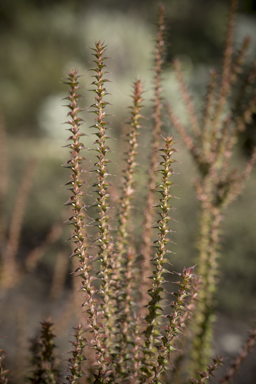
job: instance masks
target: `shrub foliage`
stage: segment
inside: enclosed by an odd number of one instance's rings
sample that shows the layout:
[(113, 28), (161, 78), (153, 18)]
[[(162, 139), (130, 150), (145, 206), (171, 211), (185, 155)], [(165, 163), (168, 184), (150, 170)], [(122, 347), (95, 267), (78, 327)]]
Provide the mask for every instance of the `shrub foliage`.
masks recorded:
[[(41, 336), (31, 347), (33, 367), (28, 381), (35, 383), (58, 383), (66, 381), (70, 383), (153, 383), (158, 384), (172, 381), (176, 383), (205, 383), (222, 362), (221, 357), (216, 357), (211, 366), (213, 315), (220, 253), (220, 232), (225, 210), (240, 195), (256, 161), (256, 150), (241, 173), (232, 168), (231, 159), (239, 132), (244, 130), (256, 107), (255, 94), (251, 92), (250, 85), (255, 81), (256, 69), (255, 65), (249, 74), (241, 75), (249, 39), (245, 39), (239, 52), (234, 56), (232, 48), (237, 1), (232, 0), (221, 74), (211, 72), (202, 118), (198, 117), (183, 77), (180, 63), (176, 58), (172, 63), (187, 112), (191, 129), (187, 129), (178, 119), (171, 104), (164, 98), (162, 81), (165, 47), (164, 7), (160, 7), (155, 52), (152, 130), (147, 189), (141, 238), (133, 231), (134, 211), (134, 201), (140, 193), (135, 182), (138, 169), (139, 133), (146, 121), (143, 117), (143, 85), (140, 79), (134, 81), (124, 159), (124, 168), (122, 172), (120, 195), (116, 204), (111, 200), (110, 147), (107, 88), (106, 46), (99, 40), (92, 49), (93, 61), (93, 81), (91, 85), (95, 98), (90, 110), (95, 116), (95, 122), (92, 128), (96, 139), (91, 149), (96, 153), (96, 162), (91, 169), (83, 156), (86, 150), (82, 141), (84, 134), (84, 123), (80, 116), (79, 76), (76, 70), (70, 70), (64, 83), (68, 86), (68, 121), (70, 158), (64, 166), (70, 170), (70, 178), (67, 184), (70, 194), (67, 204), (72, 212), (67, 222), (73, 227), (71, 238), (73, 245), (72, 258), (76, 259), (74, 275), (80, 282), (80, 289), (83, 293), (82, 322), (74, 330), (71, 355), (68, 360), (67, 372), (64, 376), (58, 371), (55, 360), (52, 324), (49, 320), (42, 322)], [(195, 184), (197, 196), (202, 208), (199, 225), (197, 266), (185, 268), (179, 273), (173, 271), (170, 261), (172, 225), (173, 177), (175, 165), (175, 143), (172, 136), (164, 134), (162, 117), (166, 114), (171, 126), (176, 128), (196, 165), (199, 175)], [(228, 382), (255, 341), (255, 329), (223, 381)], [(2, 282), (8, 289), (7, 278), (15, 268), (14, 257), (2, 259)], [(3, 364), (4, 352), (0, 349), (0, 383), (8, 383), (8, 373)], [(177, 278), (173, 281), (177, 288), (173, 293), (167, 292), (166, 285), (175, 272)], [(95, 200), (90, 204), (85, 203), (91, 194)], [(84, 174), (91, 175), (85, 183)]]

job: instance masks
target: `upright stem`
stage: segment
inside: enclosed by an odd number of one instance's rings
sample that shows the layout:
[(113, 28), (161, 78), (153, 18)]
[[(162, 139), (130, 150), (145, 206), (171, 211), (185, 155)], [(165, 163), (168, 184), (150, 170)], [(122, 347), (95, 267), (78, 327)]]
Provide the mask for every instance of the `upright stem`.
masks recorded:
[[(71, 169), (70, 181), (66, 184), (70, 187), (71, 195), (66, 204), (72, 206), (72, 215), (68, 221), (74, 227), (71, 239), (75, 242), (75, 247), (72, 256), (78, 258), (79, 262), (78, 270), (76, 270), (81, 278), (82, 290), (85, 294), (84, 303), (88, 317), (88, 327), (92, 335), (92, 339), (89, 345), (96, 351), (96, 360), (100, 367), (100, 372), (104, 372), (106, 368), (104, 361), (105, 352), (104, 339), (102, 335), (104, 331), (103, 326), (99, 327), (98, 299), (94, 298), (97, 291), (93, 283), (95, 277), (92, 273), (93, 270), (92, 261), (88, 253), (88, 249), (87, 236), (84, 223), (85, 217), (85, 206), (82, 198), (84, 194), (81, 188), (84, 183), (82, 179), (83, 170), (81, 164), (84, 159), (80, 152), (84, 149), (84, 145), (80, 141), (80, 137), (85, 135), (79, 131), (82, 120), (78, 115), (80, 110), (78, 103), (80, 96), (78, 93), (79, 88), (78, 76), (76, 71), (72, 70), (68, 75), (66, 83), (69, 87), (69, 95), (66, 99), (70, 102), (68, 106), (70, 111), (67, 115), (71, 117), (67, 123), (70, 125), (69, 131), (72, 133), (68, 140), (72, 142), (67, 146), (70, 148), (71, 158), (64, 166)], [(77, 365), (77, 376), (79, 377), (80, 368)]]
[(137, 137), (139, 134), (141, 114), (140, 115), (142, 100), (142, 82), (139, 80), (134, 83), (133, 104), (130, 108), (131, 110), (131, 116), (129, 121), (130, 131), (128, 134), (128, 150), (126, 154), (126, 168), (124, 171), (124, 183), (122, 189), (122, 194), (120, 200), (120, 207), (117, 220), (118, 224), (116, 246), (116, 258), (114, 266), (114, 276), (113, 276), (115, 287), (120, 293), (116, 298), (116, 315), (115, 319), (117, 331), (116, 330), (117, 342), (115, 359), (117, 375), (121, 376), (124, 381), (129, 375), (129, 370), (132, 364), (133, 354), (130, 346), (134, 344), (134, 336), (136, 326), (134, 322), (135, 311), (134, 306), (134, 281), (135, 255), (133, 249), (128, 243), (128, 237), (129, 235), (128, 228), (131, 218), (131, 204), (134, 193), (134, 174), (136, 165), (137, 148), (138, 144)]
[(154, 69), (155, 73), (154, 84), (154, 109), (152, 117), (153, 117), (153, 137), (151, 147), (149, 171), (149, 179), (148, 183), (146, 203), (144, 211), (144, 215), (145, 219), (143, 227), (144, 228), (143, 235), (143, 243), (141, 251), (143, 258), (141, 266), (142, 282), (141, 315), (145, 315), (145, 311), (144, 307), (147, 302), (148, 298), (146, 293), (150, 285), (148, 278), (152, 272), (152, 268), (150, 260), (152, 253), (152, 247), (151, 243), (152, 235), (152, 228), (155, 213), (154, 209), (157, 171), (160, 141), (161, 129), (163, 124), (162, 119), (162, 89), (161, 84), (163, 68), (165, 47), (164, 36), (165, 25), (164, 24), (164, 14), (165, 10), (163, 6), (159, 7), (158, 29), (155, 53), (155, 65)]
[(220, 213), (218, 208), (212, 208), (208, 206), (204, 206), (201, 213), (199, 243), (198, 271), (197, 272), (200, 277), (200, 287), (198, 295), (198, 300), (195, 306), (193, 322), (194, 325), (193, 330), (191, 360), (191, 370), (190, 374), (192, 377), (196, 377), (198, 371), (204, 370), (211, 354), (212, 342), (212, 325), (214, 318), (214, 312), (215, 302), (214, 298), (216, 289), (216, 279), (218, 263), (217, 261), (218, 253), (220, 222)]
[(159, 171), (162, 175), (162, 179), (160, 185), (158, 186), (160, 195), (159, 203), (158, 205), (160, 218), (157, 222), (158, 234), (158, 240), (155, 241), (155, 246), (156, 252), (153, 261), (154, 268), (152, 277), (152, 288), (148, 289), (148, 293), (151, 298), (147, 306), (149, 312), (145, 319), (147, 320), (148, 325), (145, 331), (145, 335), (146, 339), (145, 344), (144, 362), (145, 366), (145, 373), (149, 380), (157, 376), (158, 367), (156, 360), (159, 354), (157, 346), (158, 344), (160, 323), (161, 307), (162, 296), (164, 291), (163, 285), (164, 281), (164, 277), (163, 274), (167, 271), (164, 267), (167, 261), (164, 256), (167, 252), (167, 244), (170, 240), (167, 235), (171, 232), (168, 225), (170, 220), (169, 213), (171, 206), (169, 202), (172, 196), (170, 190), (172, 183), (169, 179), (172, 174), (173, 174), (171, 166), (174, 161), (171, 156), (175, 150), (173, 148), (173, 141), (171, 137), (167, 137), (165, 140), (165, 146), (161, 149), (163, 161), (160, 163), (163, 168)]
[(115, 316), (114, 305), (116, 294), (113, 284), (113, 267), (115, 262), (114, 253), (114, 245), (110, 230), (110, 217), (108, 213), (110, 207), (109, 202), (109, 191), (108, 193), (109, 183), (107, 180), (110, 175), (107, 165), (110, 161), (105, 155), (111, 150), (106, 144), (106, 140), (110, 138), (106, 135), (107, 127), (107, 122), (104, 120), (107, 115), (104, 109), (108, 103), (104, 99), (108, 94), (105, 87), (105, 83), (109, 81), (103, 76), (106, 74), (104, 62), (106, 58), (103, 55), (107, 48), (99, 40), (93, 49), (94, 62), (97, 67), (92, 70), (95, 72), (93, 84), (95, 88), (91, 90), (95, 93), (95, 102), (91, 107), (93, 108), (92, 112), (96, 114), (95, 123), (92, 128), (96, 129), (96, 134), (97, 138), (95, 141), (96, 146), (97, 160), (95, 164), (95, 172), (97, 176), (97, 181), (94, 186), (97, 197), (94, 205), (97, 209), (98, 216), (95, 220), (98, 231), (96, 240), (99, 250), (97, 255), (97, 259), (100, 263), (100, 269), (98, 275), (102, 282), (99, 289), (99, 293), (102, 300), (100, 306), (101, 314), (104, 321), (104, 335), (101, 335), (104, 344), (104, 362), (111, 367), (111, 354), (114, 347), (114, 334), (115, 324), (114, 320)]
[(32, 181), (34, 175), (36, 163), (35, 159), (31, 158), (28, 162), (19, 187), (18, 190), (17, 195), (12, 214), (9, 233), (9, 237), (3, 259), (2, 281), (3, 287), (9, 288), (13, 286), (17, 281), (19, 270), (18, 272), (17, 266), (16, 255), (17, 255), (20, 238), (23, 218), (26, 206), (27, 201), (31, 187)]

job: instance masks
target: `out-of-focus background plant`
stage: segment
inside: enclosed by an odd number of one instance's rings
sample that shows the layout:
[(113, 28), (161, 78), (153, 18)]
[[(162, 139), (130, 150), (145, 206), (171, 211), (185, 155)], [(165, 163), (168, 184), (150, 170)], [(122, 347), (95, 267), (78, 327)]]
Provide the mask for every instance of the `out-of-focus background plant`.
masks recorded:
[[(65, 219), (62, 215), (63, 205), (67, 197), (66, 189), (59, 187), (66, 182), (67, 174), (59, 165), (65, 162), (66, 153), (62, 146), (68, 134), (62, 124), (66, 119), (66, 111), (62, 106), (66, 91), (60, 81), (72, 67), (76, 67), (83, 76), (80, 81), (85, 87), (82, 91), (88, 106), (93, 97), (87, 90), (91, 75), (88, 71), (91, 58), (87, 46), (93, 46), (94, 40), (105, 40), (108, 45), (108, 56), (114, 59), (108, 61), (109, 79), (113, 81), (107, 89), (113, 94), (111, 111), (112, 136), (117, 139), (114, 144), (116, 153), (122, 152), (120, 137), (125, 130), (123, 123), (129, 112), (122, 106), (130, 104), (131, 82), (139, 74), (145, 85), (146, 91), (143, 98), (150, 99), (153, 93), (150, 84), (153, 74), (151, 70), (155, 31), (152, 22), (156, 20), (158, 0), (125, 1), (70, 1), (58, 0), (38, 1), (28, 0), (12, 1), (2, 0), (0, 4), (0, 153), (1, 255), (11, 252), (17, 266), (15, 281), (8, 281), (1, 289), (1, 335), (9, 335), (7, 363), (11, 366), (16, 365), (17, 376), (24, 369), (19, 351), (34, 334), (39, 322), (52, 311), (57, 320), (63, 319), (68, 312), (64, 300), (72, 295), (71, 265), (64, 263), (63, 251), (66, 247), (64, 241), (68, 236), (68, 229), (60, 229), (59, 224)], [(225, 229), (222, 239), (222, 256), (217, 309), (220, 315), (216, 326), (217, 340), (216, 349), (225, 354), (234, 355), (241, 345), (247, 330), (243, 326), (244, 322), (255, 314), (256, 306), (255, 301), (256, 287), (255, 198), (256, 180), (254, 171), (242, 197), (230, 208), (225, 221)], [(197, 109), (202, 109), (198, 98), (205, 90), (209, 69), (220, 64), (219, 59), (224, 43), (229, 3), (222, 0), (207, 1), (201, 0), (166, 0), (168, 49), (165, 76), (166, 96), (174, 106), (179, 117), (186, 119), (171, 62), (175, 56), (179, 57)], [(191, 181), (196, 174), (193, 165), (182, 144), (178, 143), (178, 160), (183, 162), (176, 167), (181, 174), (176, 176), (176, 182), (181, 186), (176, 206), (175, 219), (179, 221), (175, 238), (176, 252), (172, 259), (175, 271), (191, 265), (195, 259), (196, 239), (198, 229), (195, 225), (198, 205)], [(256, 1), (248, 0), (240, 3), (235, 32), (235, 48), (247, 34), (253, 36), (246, 65), (252, 65), (256, 46)], [(255, 117), (241, 135), (235, 159), (238, 165), (246, 160), (256, 142)], [(87, 126), (93, 124), (93, 117), (85, 117)], [(63, 350), (67, 350), (67, 337), (63, 337)], [(89, 146), (92, 141), (89, 135), (84, 142)], [(251, 368), (248, 380), (256, 374)], [(181, 141), (173, 130), (175, 141)], [(18, 201), (16, 196), (22, 196), (24, 200)], [(11, 231), (13, 221), (17, 226)], [(113, 196), (119, 192), (113, 189)], [(35, 272), (31, 278), (30, 270)]]

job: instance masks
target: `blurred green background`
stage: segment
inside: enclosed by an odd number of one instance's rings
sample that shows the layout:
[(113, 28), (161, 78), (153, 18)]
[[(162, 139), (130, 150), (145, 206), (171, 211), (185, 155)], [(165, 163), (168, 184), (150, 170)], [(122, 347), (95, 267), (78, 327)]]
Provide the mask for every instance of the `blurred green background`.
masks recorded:
[[(107, 111), (113, 115), (109, 120), (112, 126), (113, 148), (112, 158), (115, 163), (123, 145), (120, 141), (124, 122), (128, 115), (126, 106), (130, 104), (131, 84), (140, 75), (145, 87), (145, 115), (149, 117), (152, 94), (152, 68), (158, 0), (103, 0), (99, 1), (61, 0), (0, 0), (0, 106), (7, 135), (8, 161), (8, 195), (4, 203), (4, 210), (1, 214), (5, 223), (5, 238), (8, 238), (8, 229), (18, 188), (26, 162), (32, 157), (37, 158), (37, 167), (25, 214), (17, 260), (22, 267), (27, 254), (35, 247), (42, 243), (53, 224), (61, 220), (61, 214), (68, 195), (65, 187), (61, 187), (69, 178), (68, 171), (60, 167), (68, 159), (68, 150), (62, 147), (69, 136), (63, 123), (66, 119), (67, 108), (63, 108), (67, 87), (61, 83), (68, 70), (76, 68), (82, 76), (81, 78), (85, 124), (85, 129), (93, 123), (93, 117), (86, 112), (92, 101), (93, 94), (89, 92), (92, 74), (87, 70), (92, 67), (90, 49), (96, 40), (102, 39), (108, 46), (107, 56), (111, 58), (107, 63), (109, 72), (108, 77), (112, 82), (108, 87), (110, 94), (108, 101), (112, 104)], [(165, 0), (168, 48), (166, 58), (164, 81), (164, 93), (175, 106), (175, 110), (181, 119), (186, 122), (180, 96), (177, 96), (177, 84), (171, 66), (172, 57), (178, 56), (182, 62), (185, 76), (199, 114), (206, 88), (209, 70), (214, 67), (220, 68), (228, 14), (228, 1), (218, 0)], [(226, 214), (222, 242), (220, 277), (217, 309), (219, 313), (233, 319), (244, 321), (255, 314), (256, 274), (255, 201), (256, 179), (254, 171), (246, 186), (244, 193)], [(174, 201), (176, 219), (174, 240), (177, 244), (172, 261), (176, 270), (193, 265), (196, 253), (195, 246), (197, 235), (198, 206), (192, 182), (196, 175), (193, 165), (177, 134), (166, 123), (165, 131), (175, 135), (178, 149), (176, 171), (180, 174), (175, 177), (179, 186), (174, 193), (181, 198)], [(256, 49), (256, 0), (245, 0), (240, 2), (235, 33), (235, 49), (247, 33), (253, 37), (247, 60), (248, 67), (254, 61)], [(46, 290), (52, 276), (58, 247), (66, 247), (64, 240), (70, 235), (66, 229), (61, 240), (41, 260), (36, 274)], [(240, 138), (234, 163), (240, 166), (244, 164), (252, 147), (256, 142), (256, 129), (254, 121)], [(147, 147), (149, 136), (146, 128), (142, 130), (141, 143), (143, 152)], [(90, 146), (94, 139), (90, 136), (85, 138), (85, 145)], [(87, 152), (84, 157), (89, 157), (89, 168), (93, 162), (93, 156)], [(66, 277), (66, 290), (70, 288), (70, 278)], [(113, 172), (118, 175), (120, 170), (113, 165)], [(141, 171), (141, 180), (146, 179)], [(145, 164), (140, 164), (142, 171)]]

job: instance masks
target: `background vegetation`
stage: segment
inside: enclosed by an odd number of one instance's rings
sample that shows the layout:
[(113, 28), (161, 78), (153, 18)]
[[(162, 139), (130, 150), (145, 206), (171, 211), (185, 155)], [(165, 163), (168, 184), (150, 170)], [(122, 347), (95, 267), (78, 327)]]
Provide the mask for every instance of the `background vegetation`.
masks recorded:
[[(37, 160), (23, 222), (17, 257), (21, 272), (26, 272), (16, 286), (7, 292), (1, 291), (2, 314), (1, 335), (10, 335), (12, 348), (7, 351), (11, 359), (16, 353), (16, 342), (19, 326), (25, 329), (26, 337), (32, 337), (39, 321), (53, 310), (57, 318), (62, 312), (65, 299), (70, 294), (72, 282), (70, 275), (66, 273), (64, 290), (58, 298), (58, 304), (50, 297), (55, 265), (59, 251), (66, 247), (63, 243), (68, 236), (66, 228), (51, 247), (46, 247), (42, 257), (37, 265), (35, 278), (26, 278), (29, 268), (24, 261), (34, 249), (45, 242), (54, 225), (64, 220), (61, 215), (62, 207), (67, 197), (66, 189), (59, 187), (67, 181), (66, 171), (59, 164), (65, 162), (66, 152), (61, 148), (67, 136), (64, 125), (66, 111), (62, 107), (65, 90), (59, 79), (65, 77), (67, 70), (76, 67), (83, 76), (81, 80), (86, 87), (90, 80), (89, 67), (90, 53), (86, 46), (92, 46), (95, 40), (102, 39), (108, 43), (108, 56), (113, 57), (108, 63), (112, 83), (109, 88), (112, 95), (112, 135), (117, 139), (114, 144), (116, 153), (122, 150), (120, 138), (124, 129), (123, 121), (129, 115), (123, 105), (129, 105), (130, 81), (140, 75), (147, 87), (144, 98), (150, 99), (153, 95), (150, 87), (154, 30), (152, 22), (156, 20), (157, 1), (96, 1), (93, 6), (90, 1), (15, 1), (2, 0), (0, 6), (0, 90), (1, 117), (7, 134), (7, 141), (1, 140), (1, 154), (8, 147), (8, 162), (1, 161), (2, 180), (8, 176), (8, 190), (2, 211), (2, 238), (8, 238), (14, 203), (26, 164), (31, 157)], [(243, 195), (229, 210), (222, 239), (223, 254), (218, 299), (218, 309), (222, 322), (218, 323), (221, 339), (217, 347), (226, 353), (235, 353), (242, 341), (237, 331), (242, 323), (255, 314), (256, 271), (255, 240), (256, 215), (254, 215), (256, 178), (254, 171)], [(166, 1), (169, 48), (168, 48), (165, 83), (169, 100), (175, 102), (177, 113), (183, 115), (182, 107), (177, 96), (177, 85), (170, 62), (174, 56), (179, 56), (198, 110), (202, 108), (198, 100), (206, 88), (208, 69), (219, 64), (220, 53), (223, 47), (228, 6), (224, 1), (182, 0)], [(196, 243), (197, 228), (194, 223), (197, 218), (197, 203), (191, 181), (194, 176), (193, 166), (182, 144), (178, 143), (178, 158), (182, 163), (178, 167), (181, 174), (176, 176), (177, 182), (180, 186), (175, 215), (179, 225), (175, 239), (177, 252), (173, 259), (174, 268), (178, 270), (193, 263), (195, 251), (191, 245)], [(256, 9), (255, 2), (247, 0), (240, 5), (236, 30), (237, 44), (247, 34), (255, 35), (256, 29), (255, 13)], [(256, 140), (254, 120), (241, 136), (236, 158), (238, 166), (244, 162)], [(31, 326), (24, 326), (26, 313), (34, 313)], [(231, 319), (234, 324), (233, 332), (226, 333), (225, 322), (229, 324)], [(253, 38), (249, 59), (252, 63), (256, 43)], [(85, 87), (83, 93), (88, 106), (92, 97)], [(171, 132), (179, 142), (177, 133)], [(17, 333), (11, 333), (10, 329), (17, 329)], [(88, 136), (88, 146), (92, 139)]]

